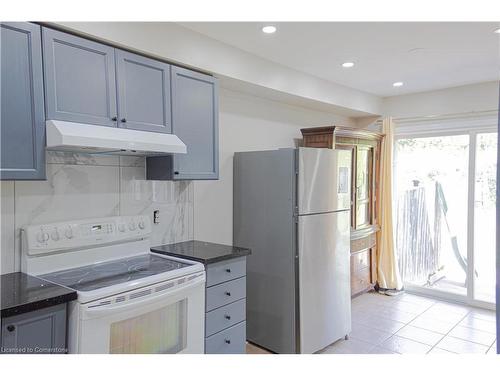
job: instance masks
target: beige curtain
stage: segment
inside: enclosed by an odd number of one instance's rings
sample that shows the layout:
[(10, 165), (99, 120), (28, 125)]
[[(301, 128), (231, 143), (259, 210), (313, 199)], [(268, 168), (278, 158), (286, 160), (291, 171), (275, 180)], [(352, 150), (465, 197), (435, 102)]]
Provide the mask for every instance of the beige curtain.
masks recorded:
[(392, 191), (393, 157), (394, 131), (394, 123), (391, 117), (383, 119), (382, 132), (385, 135), (382, 141), (381, 152), (380, 179), (380, 183), (379, 196), (377, 202), (381, 230), (377, 233), (378, 251), (378, 284), (381, 289), (397, 290), (401, 290), (403, 286), (399, 270), (393, 234), (392, 205), (393, 200)]

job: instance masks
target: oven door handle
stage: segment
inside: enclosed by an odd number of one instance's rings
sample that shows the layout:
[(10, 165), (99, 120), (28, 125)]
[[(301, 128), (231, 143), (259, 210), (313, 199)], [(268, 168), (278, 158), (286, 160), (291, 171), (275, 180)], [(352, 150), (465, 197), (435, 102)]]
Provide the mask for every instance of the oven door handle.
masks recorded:
[(100, 316), (119, 313), (119, 312), (128, 310), (137, 306), (144, 306), (145, 303), (152, 304), (176, 294), (204, 283), (205, 281), (203, 277), (198, 280), (194, 279), (186, 282), (180, 287), (174, 287), (164, 292), (160, 292), (156, 295), (149, 295), (139, 298), (133, 302), (122, 303), (118, 303), (118, 306), (111, 306), (107, 305), (92, 307), (86, 307), (84, 313), (85, 318), (95, 318)]

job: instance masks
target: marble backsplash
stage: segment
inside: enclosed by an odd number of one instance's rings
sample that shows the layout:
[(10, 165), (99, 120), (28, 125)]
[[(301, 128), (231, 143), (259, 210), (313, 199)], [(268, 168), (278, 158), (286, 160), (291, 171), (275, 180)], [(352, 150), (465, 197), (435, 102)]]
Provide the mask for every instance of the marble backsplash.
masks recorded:
[(188, 181), (146, 181), (145, 176), (145, 161), (144, 157), (110, 156), (56, 152), (47, 152), (47, 181), (1, 181), (1, 248), (0, 253), (1, 273), (18, 271), (21, 267), (21, 246), (20, 229), (27, 225), (106, 216), (143, 214), (152, 216), (154, 210), (160, 210), (160, 224), (152, 225), (153, 231), (151, 239), (152, 246), (193, 239), (194, 212), (193, 201), (193, 183)]

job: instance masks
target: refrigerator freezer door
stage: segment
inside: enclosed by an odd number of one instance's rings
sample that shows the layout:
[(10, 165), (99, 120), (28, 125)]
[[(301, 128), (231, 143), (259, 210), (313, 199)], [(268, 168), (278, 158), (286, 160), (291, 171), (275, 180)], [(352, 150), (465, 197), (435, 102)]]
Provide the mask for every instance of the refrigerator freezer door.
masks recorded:
[(344, 151), (318, 148), (299, 148), (298, 155), (298, 203), (299, 215), (308, 214), (321, 213), (341, 210), (350, 208), (350, 155), (348, 151)]
[(322, 349), (348, 334), (351, 329), (350, 267), (349, 261), (350, 251), (349, 241), (350, 233), (350, 212), (345, 210), (340, 212), (313, 215), (299, 216), (298, 240), (299, 248), (300, 349), (300, 353), (313, 353)]

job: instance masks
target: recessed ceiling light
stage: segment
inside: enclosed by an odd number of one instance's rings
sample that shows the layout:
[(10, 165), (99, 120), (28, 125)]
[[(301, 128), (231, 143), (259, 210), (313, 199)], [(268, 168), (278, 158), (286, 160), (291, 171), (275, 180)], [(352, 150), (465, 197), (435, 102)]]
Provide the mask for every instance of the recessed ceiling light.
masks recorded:
[(394, 82), (393, 85), (395, 87), (399, 87), (403, 86), (403, 82)]
[(271, 34), (276, 32), (276, 30), (277, 30), (275, 26), (267, 25), (269, 26), (264, 26), (262, 29), (263, 32), (267, 34)]
[(500, 28), (498, 28), (494, 30), (494, 33), (500, 34)]
[(342, 65), (342, 67), (346, 68), (350, 68), (354, 66), (354, 63), (352, 62), (344, 62)]

